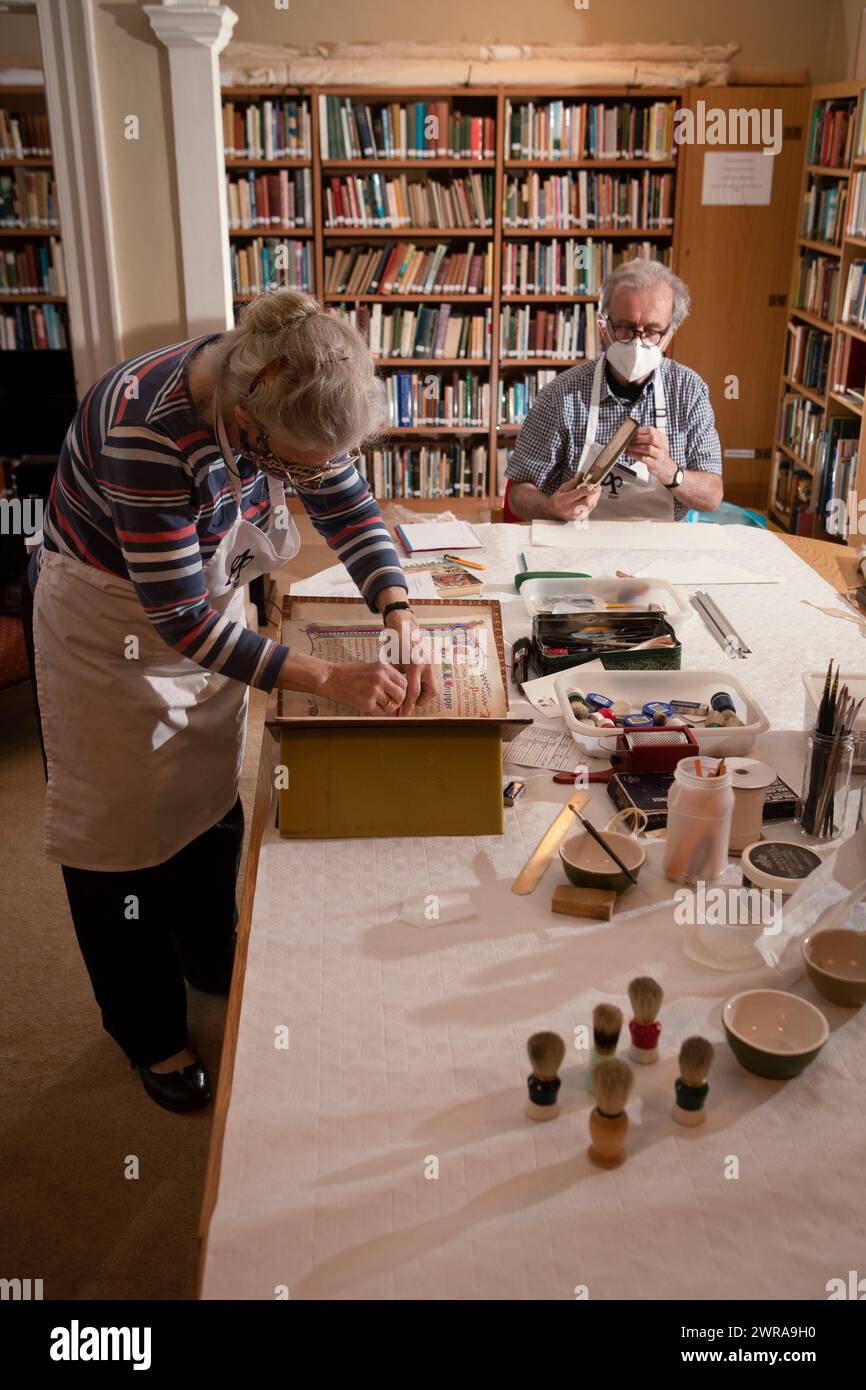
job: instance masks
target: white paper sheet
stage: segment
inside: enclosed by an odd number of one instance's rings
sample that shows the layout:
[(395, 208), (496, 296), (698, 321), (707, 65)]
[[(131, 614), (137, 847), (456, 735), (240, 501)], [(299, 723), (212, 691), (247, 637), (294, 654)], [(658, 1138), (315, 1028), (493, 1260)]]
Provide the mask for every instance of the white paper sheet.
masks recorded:
[(701, 202), (706, 206), (744, 206), (749, 205), (768, 206), (771, 201), (775, 155), (749, 151), (729, 151), (705, 151), (704, 156)]
[(593, 521), (591, 517), (587, 525), (580, 525), (570, 522), (532, 521), (531, 544), (535, 546), (569, 549), (601, 549), (622, 550), (624, 561), (630, 552), (647, 550), (669, 552), (675, 547), (702, 551), (725, 549), (724, 527), (706, 523), (677, 523), (673, 534), (674, 523), (657, 523), (645, 521), (627, 522), (611, 522)]
[[(290, 589), (291, 594), (300, 596), (315, 595), (334, 597), (357, 597), (359, 592), (353, 581), (348, 578), (345, 568), (341, 565), (337, 565), (312, 577), (294, 582)], [(437, 598), (439, 595), (431, 574), (427, 572), (410, 573), (404, 569), (404, 575), (408, 585), (408, 598)]]
[[(709, 584), (775, 584), (780, 582), (779, 576), (760, 574), (709, 556), (701, 558), (670, 559), (665, 562), (664, 577), (669, 583), (687, 586)], [(641, 575), (653, 575), (658, 567), (657, 561), (636, 572)]]
[(547, 768), (558, 771), (570, 771), (585, 763), (585, 758), (569, 733), (563, 733), (559, 730), (540, 726), (532, 726), (519, 734), (507, 747), (506, 762), (521, 767)]

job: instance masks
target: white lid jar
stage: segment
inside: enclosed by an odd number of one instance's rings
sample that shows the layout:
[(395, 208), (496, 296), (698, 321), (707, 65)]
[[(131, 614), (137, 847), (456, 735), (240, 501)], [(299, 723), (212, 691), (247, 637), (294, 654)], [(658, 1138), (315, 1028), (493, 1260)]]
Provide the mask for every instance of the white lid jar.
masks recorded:
[(732, 777), (723, 760), (694, 757), (683, 759), (677, 764), (667, 800), (667, 830), (663, 869), (668, 879), (683, 884), (709, 883), (719, 878), (727, 868), (731, 820), (734, 804)]

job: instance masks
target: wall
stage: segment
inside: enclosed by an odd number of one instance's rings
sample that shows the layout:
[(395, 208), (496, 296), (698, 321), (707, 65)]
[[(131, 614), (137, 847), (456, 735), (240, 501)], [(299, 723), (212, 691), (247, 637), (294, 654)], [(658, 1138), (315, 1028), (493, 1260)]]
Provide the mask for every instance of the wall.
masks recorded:
[(274, 0), (230, 0), (239, 18), (233, 36), (248, 42), (299, 45), (337, 41), (352, 42), (406, 39), (421, 41), (452, 39), (511, 42), (665, 42), (740, 43), (735, 61), (739, 66), (808, 67), (814, 81), (830, 81), (848, 77), (849, 49), (856, 45), (861, 0), (747, 0), (621, 0), (589, 0), (589, 10), (575, 10), (573, 0), (534, 0), (530, 7), (521, 0), (439, 0), (433, 5), (409, 5), (403, 0), (349, 0), (321, 5), (314, 0), (288, 0), (289, 9), (277, 9)]

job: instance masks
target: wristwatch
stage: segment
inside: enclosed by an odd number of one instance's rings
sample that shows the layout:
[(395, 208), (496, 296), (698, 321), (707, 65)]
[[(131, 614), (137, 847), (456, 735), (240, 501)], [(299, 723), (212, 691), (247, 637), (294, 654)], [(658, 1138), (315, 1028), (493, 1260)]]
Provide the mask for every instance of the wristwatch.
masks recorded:
[(682, 484), (685, 474), (684, 469), (680, 466), (676, 466), (676, 470), (672, 482), (662, 485), (668, 490), (674, 490)]
[(383, 610), (381, 615), (385, 620), (392, 612), (402, 610), (412, 613), (411, 605), (405, 601), (397, 601), (387, 604)]

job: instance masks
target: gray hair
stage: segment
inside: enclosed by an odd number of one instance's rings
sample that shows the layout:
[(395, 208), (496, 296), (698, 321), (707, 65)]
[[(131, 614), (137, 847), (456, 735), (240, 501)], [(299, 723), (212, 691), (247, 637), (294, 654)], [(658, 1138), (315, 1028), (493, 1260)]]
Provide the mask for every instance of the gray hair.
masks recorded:
[(662, 262), (639, 258), (623, 262), (607, 275), (602, 284), (600, 300), (600, 312), (607, 318), (615, 291), (622, 286), (638, 290), (649, 289), (660, 283), (667, 285), (671, 290), (673, 298), (672, 327), (677, 329), (688, 316), (690, 305), (689, 287)]
[(361, 334), (343, 317), (327, 311), (314, 297), (296, 290), (273, 291), (243, 306), (236, 327), (223, 335), (213, 348), (212, 361), (220, 394), (226, 402), (245, 408), (266, 431), (284, 429), (300, 449), (327, 451), (332, 458), (365, 442), (380, 430), (385, 416), (383, 392), (370, 351)]

